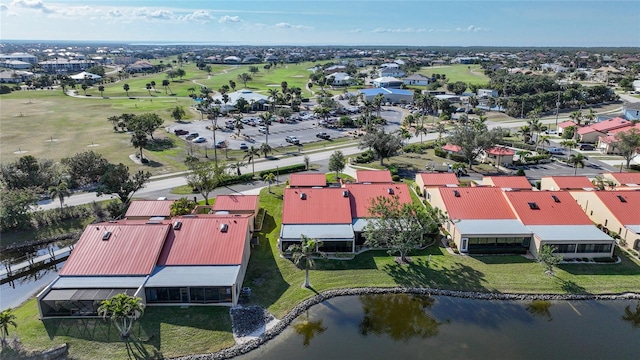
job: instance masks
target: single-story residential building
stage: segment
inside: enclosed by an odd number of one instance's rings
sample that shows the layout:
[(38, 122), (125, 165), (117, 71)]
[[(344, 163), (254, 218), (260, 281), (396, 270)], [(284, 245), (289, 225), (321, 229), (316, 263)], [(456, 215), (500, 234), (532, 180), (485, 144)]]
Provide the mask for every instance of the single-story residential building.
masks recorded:
[(31, 72), (18, 70), (6, 70), (0, 72), (0, 83), (16, 83), (24, 82), (31, 79), (35, 75)]
[(625, 248), (640, 251), (640, 191), (572, 191), (571, 194), (587, 215), (593, 222), (604, 228), (614, 237), (621, 237), (617, 244)]
[(386, 67), (381, 67), (378, 71), (379, 78), (380, 77), (395, 77), (399, 78), (405, 76), (405, 72), (398, 67), (388, 66), (384, 66)]
[(355, 170), (355, 181), (358, 183), (393, 183), (391, 172), (388, 170)]
[(372, 81), (373, 86), (377, 87), (378, 88), (399, 88), (403, 85), (403, 81), (397, 78), (393, 77), (378, 77)]
[(557, 125), (557, 135), (561, 137), (564, 131), (564, 130), (570, 127), (572, 127), (577, 128), (582, 127), (576, 123), (572, 121), (565, 121)]
[(366, 101), (372, 101), (376, 95), (381, 94), (384, 96), (384, 101), (394, 103), (403, 103), (401, 102), (409, 103), (413, 103), (413, 92), (409, 90), (397, 89), (391, 89), (383, 87), (379, 88), (363, 89), (357, 91), (363, 94)]
[(603, 173), (602, 176), (606, 179), (612, 181), (617, 190), (640, 190), (640, 173), (618, 172), (613, 173)]
[(328, 79), (328, 84), (334, 86), (347, 86), (355, 84), (358, 81), (351, 76), (346, 73), (340, 72), (336, 72), (338, 73), (333, 73), (325, 77)]
[(490, 97), (497, 98), (499, 94), (498, 91), (499, 90), (489, 89), (478, 89), (477, 92), (477, 96), (481, 98), (486, 98)]
[[(640, 120), (640, 103), (636, 103), (628, 102), (623, 104), (623, 117), (627, 120), (632, 121), (636, 120)], [(640, 93), (640, 80), (637, 80), (633, 82), (638, 84), (638, 88), (635, 92)]]
[(580, 142), (587, 143), (597, 143), (600, 137), (606, 136), (608, 132), (616, 129), (625, 127), (629, 126), (631, 122), (625, 119), (618, 117), (594, 123), (583, 127), (577, 130), (579, 137)]
[(432, 173), (417, 173), (415, 179), (416, 185), (421, 189), (421, 195), (429, 201), (431, 197), (431, 193), (441, 187), (458, 187), (459, 183), (458, 177), (453, 173), (446, 172), (442, 173), (438, 172), (434, 172)]
[(242, 60), (240, 57), (234, 56), (228, 56), (223, 58), (223, 63), (234, 64), (238, 64), (242, 62)]
[(406, 77), (403, 80), (404, 84), (408, 85), (425, 86), (429, 84), (431, 79), (430, 77), (424, 76), (426, 75), (416, 73)]
[(171, 218), (171, 207), (174, 202), (173, 200), (135, 200), (131, 202), (124, 217), (128, 220), (148, 220), (152, 218)]
[(500, 188), (504, 190), (531, 190), (532, 186), (528, 179), (524, 176), (484, 176), (482, 180), (482, 185), (495, 187)]
[(269, 99), (268, 96), (257, 93), (247, 89), (242, 89), (227, 94), (228, 98), (228, 102), (226, 104), (223, 102), (223, 98), (221, 94), (217, 94), (212, 97), (213, 102), (217, 103), (219, 101), (221, 105), (214, 105), (220, 107), (220, 110), (224, 113), (235, 109), (238, 100), (242, 98), (251, 105), (253, 110), (262, 110), (265, 105), (269, 103)]
[[(628, 126), (609, 131), (607, 136), (600, 137), (597, 145), (597, 149), (604, 154), (615, 154), (620, 152), (615, 145), (618, 141), (616, 138), (617, 133), (630, 131), (633, 129), (640, 133), (640, 122), (635, 124), (629, 124)], [(640, 154), (640, 148), (636, 153)]]
[(327, 187), (326, 175), (323, 173), (297, 173), (295, 174), (291, 174), (289, 181), (289, 187)]
[(86, 80), (96, 81), (102, 79), (102, 76), (84, 71), (74, 75), (72, 75), (69, 77), (77, 82), (80, 82)]
[(551, 191), (560, 190), (593, 190), (594, 186), (592, 182), (585, 176), (541, 176), (540, 190), (553, 190)]
[(515, 150), (505, 147), (500, 146), (498, 147), (494, 147), (485, 151), (482, 155), (482, 162), (490, 162), (494, 164), (500, 165), (505, 164), (513, 164), (513, 158), (515, 154)]

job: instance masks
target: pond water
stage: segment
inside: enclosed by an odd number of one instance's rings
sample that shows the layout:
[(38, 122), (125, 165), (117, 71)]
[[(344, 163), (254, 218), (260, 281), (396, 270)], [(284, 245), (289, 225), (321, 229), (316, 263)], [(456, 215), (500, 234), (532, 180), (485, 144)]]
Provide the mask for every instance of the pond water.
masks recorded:
[(383, 294), (333, 298), (313, 307), (297, 319), (281, 334), (261, 347), (238, 358), (243, 360), (252, 359), (503, 359), (638, 359), (640, 345), (640, 300), (603, 301), (496, 301), (465, 299), (439, 296), (426, 297), (403, 294)]

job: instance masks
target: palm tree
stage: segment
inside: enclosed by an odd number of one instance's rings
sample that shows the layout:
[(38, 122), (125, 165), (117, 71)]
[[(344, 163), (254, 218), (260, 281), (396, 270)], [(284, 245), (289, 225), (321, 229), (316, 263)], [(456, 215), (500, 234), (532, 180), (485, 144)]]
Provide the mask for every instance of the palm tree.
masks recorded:
[[(217, 152), (216, 141), (217, 120), (220, 114), (220, 109), (217, 105), (212, 108), (207, 110), (208, 114), (207, 116), (212, 122), (212, 130), (214, 146), (214, 161), (217, 168), (218, 164)], [(206, 146), (205, 144), (205, 148), (206, 150)]]
[(58, 198), (60, 202), (61, 209), (62, 209), (65, 197), (69, 197), (71, 195), (69, 191), (68, 186), (66, 182), (62, 181), (56, 186), (51, 186), (48, 190), (49, 194), (52, 199), (54, 198)]
[(9, 333), (9, 327), (10, 325), (17, 329), (16, 316), (10, 312), (13, 310), (9, 308), (0, 313), (0, 330), (2, 334), (2, 344), (4, 345), (6, 342), (6, 338)]
[(544, 145), (550, 145), (550, 136), (546, 135), (541, 135), (543, 136), (539, 136), (538, 139), (536, 146), (540, 144), (542, 144), (542, 149), (544, 152), (545, 148)]
[(228, 167), (236, 172), (237, 176), (242, 176), (240, 168), (245, 166), (245, 164), (241, 162), (236, 162), (228, 165)]
[(148, 91), (149, 95), (150, 97), (151, 95), (151, 91), (152, 87), (150, 83), (147, 83), (145, 86)]
[(167, 87), (171, 92), (170, 86), (169, 88), (170, 82), (170, 81), (166, 79), (165, 78), (162, 82), (162, 85), (165, 89), (165, 94), (167, 94)]
[(304, 235), (301, 235), (301, 243), (298, 245), (292, 245), (286, 250), (292, 253), (292, 260), (298, 267), (302, 266), (305, 271), (305, 278), (304, 287), (308, 288), (311, 287), (309, 280), (309, 269), (314, 267), (314, 262), (313, 258), (319, 256), (323, 257), (326, 255), (317, 249), (324, 244), (320, 241), (309, 238)]
[(271, 172), (270, 173), (264, 174), (263, 177), (263, 181), (265, 181), (268, 185), (268, 192), (271, 193), (270, 185), (274, 182), (276, 181), (276, 175)]
[(134, 321), (140, 318), (144, 314), (145, 305), (140, 297), (133, 297), (124, 293), (120, 293), (107, 300), (103, 300), (98, 310), (98, 315), (103, 317), (104, 319), (109, 318), (112, 320), (120, 332), (121, 338), (127, 338), (131, 331)]
[(260, 150), (253, 147), (255, 146), (251, 146), (247, 151), (247, 152), (243, 158), (243, 159), (247, 159), (252, 165), (252, 173), (255, 174), (255, 170), (254, 159), (259, 156)]
[(575, 140), (564, 140), (560, 142), (560, 145), (566, 148), (568, 152), (567, 155), (567, 157), (569, 157), (571, 153), (571, 149), (577, 146), (577, 144)]
[(141, 131), (135, 131), (132, 135), (131, 142), (134, 147), (140, 149), (140, 161), (142, 162), (144, 158), (143, 157), (143, 153), (142, 151), (144, 147), (148, 144), (148, 139), (146, 133), (145, 133)]
[(240, 137), (241, 131), (244, 127), (242, 121), (243, 117), (241, 115), (237, 115), (235, 116), (234, 117), (234, 127), (237, 131), (237, 137)]
[(585, 164), (585, 160), (589, 159), (580, 153), (577, 154), (572, 154), (567, 161), (568, 163), (573, 165), (574, 167), (574, 175), (578, 174), (577, 173), (577, 168), (579, 167), (584, 168)]
[(154, 91), (155, 92), (156, 92), (156, 88), (154, 87), (156, 87), (156, 83), (155, 81), (151, 81), (150, 84), (152, 87)]
[(262, 143), (262, 145), (260, 147), (260, 152), (265, 156), (263, 157), (267, 158), (268, 154), (272, 153), (275, 150), (267, 143)]
[(268, 111), (267, 111), (263, 113), (258, 117), (263, 120), (265, 128), (266, 128), (265, 137), (265, 142), (268, 144), (269, 127), (270, 125), (272, 114)]
[(275, 111), (276, 106), (278, 98), (279, 98), (279, 90), (276, 88), (272, 88), (268, 90), (268, 99), (271, 99), (272, 107), (271, 111)]
[(590, 123), (594, 122), (596, 118), (596, 114), (591, 107), (588, 114), (584, 116), (585, 120), (586, 118), (585, 125), (589, 125)]
[(442, 134), (445, 133), (446, 133), (446, 128), (444, 124), (440, 122), (436, 125), (435, 131), (438, 133), (438, 137), (437, 142), (440, 143), (442, 139)]
[(576, 122), (577, 125), (580, 125), (582, 121), (583, 117), (581, 111), (575, 111), (571, 113), (569, 117)]
[(85, 83), (84, 82), (81, 86), (81, 87), (83, 91), (85, 96), (86, 96), (86, 91), (88, 87), (89, 86)]
[(185, 197), (179, 198), (181, 199), (175, 201), (171, 204), (170, 211), (171, 216), (178, 216), (190, 214), (193, 210), (197, 204), (192, 200)]
[(101, 95), (101, 97), (103, 97), (103, 93), (105, 88), (103, 85), (99, 85), (98, 88), (99, 91)]
[(229, 83), (229, 85), (233, 92), (234, 90), (235, 92), (236, 87), (236, 83), (232, 80), (230, 78)]
[(129, 84), (125, 83), (123, 86), (124, 91), (125, 90), (127, 97), (129, 97), (128, 90), (129, 92), (130, 88)]

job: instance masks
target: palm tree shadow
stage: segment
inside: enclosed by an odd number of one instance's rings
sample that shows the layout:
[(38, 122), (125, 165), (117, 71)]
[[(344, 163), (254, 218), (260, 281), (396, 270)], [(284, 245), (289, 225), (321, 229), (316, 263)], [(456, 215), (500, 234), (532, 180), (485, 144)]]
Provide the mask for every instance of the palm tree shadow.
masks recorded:
[(567, 293), (572, 294), (589, 294), (584, 287), (580, 286), (573, 281), (571, 280), (566, 280), (556, 277), (556, 280), (560, 282), (561, 288), (561, 289)]
[(126, 341), (127, 354), (129, 359), (135, 359), (139, 360), (148, 359), (161, 359), (163, 358), (161, 354), (154, 350), (154, 354), (150, 354), (145, 347), (144, 347), (139, 339), (134, 339), (130, 336)]

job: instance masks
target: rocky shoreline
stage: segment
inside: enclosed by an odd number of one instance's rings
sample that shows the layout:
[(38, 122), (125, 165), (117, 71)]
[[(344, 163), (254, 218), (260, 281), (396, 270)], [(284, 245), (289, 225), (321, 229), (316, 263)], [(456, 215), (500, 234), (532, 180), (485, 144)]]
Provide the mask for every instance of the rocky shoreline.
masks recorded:
[[(209, 354), (193, 355), (173, 358), (177, 360), (218, 360), (229, 359), (252, 351), (275, 337), (283, 331), (300, 315), (312, 306), (334, 297), (373, 294), (406, 294), (444, 296), (485, 300), (576, 300), (621, 300), (640, 299), (640, 293), (604, 294), (599, 295), (587, 294), (525, 294), (491, 293), (445, 290), (429, 288), (407, 288), (401, 287), (389, 288), (368, 287), (364, 288), (341, 289), (325, 291), (300, 303), (272, 327), (268, 329), (259, 337), (223, 350)], [(264, 309), (257, 306), (252, 306), (245, 308), (235, 308), (230, 311), (233, 322), (234, 335), (243, 336), (273, 320), (273, 316)]]

